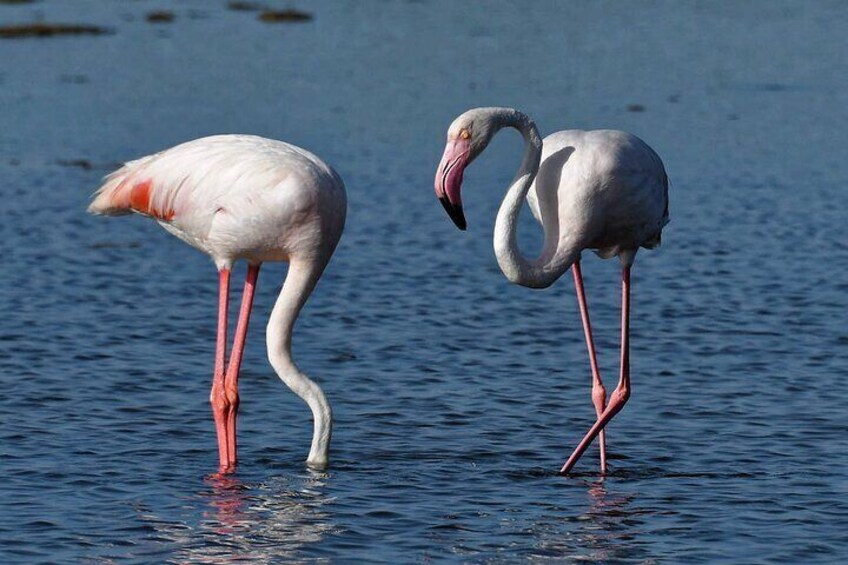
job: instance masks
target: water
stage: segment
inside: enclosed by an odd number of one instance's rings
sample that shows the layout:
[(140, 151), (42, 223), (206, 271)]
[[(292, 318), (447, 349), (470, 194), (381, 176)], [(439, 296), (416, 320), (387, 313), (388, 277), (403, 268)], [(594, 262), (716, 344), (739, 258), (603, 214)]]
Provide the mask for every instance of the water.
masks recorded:
[[(844, 389), (848, 355), (848, 234), (845, 206), (848, 86), (844, 69), (846, 9), (841, 2), (657, 3), (498, 3), (482, 8), (448, 2), (309, 2), (312, 23), (267, 25), (215, 2), (66, 2), (0, 6), (0, 21), (86, 23), (112, 27), (114, 35), (0, 41), (0, 191), (2, 195), (0, 325), (2, 448), (0, 554), (4, 563), (457, 562), (840, 562), (848, 555), (848, 439)], [(304, 468), (311, 430), (308, 409), (277, 380), (264, 357), (263, 329), (286, 266), (264, 267), (242, 377), (241, 468), (227, 481), (208, 479), (217, 462), (209, 401), (218, 279), (209, 260), (141, 218), (106, 220), (83, 214), (89, 193), (115, 164), (201, 135), (241, 131), (284, 139), (315, 151), (338, 169), (348, 184), (350, 209), (343, 242), (296, 328), (295, 357), (324, 387), (337, 416), (330, 471), (318, 474)], [(499, 272), (490, 246), (495, 210), (521, 156), (520, 136), (503, 132), (466, 174), (467, 234), (455, 230), (431, 192), (449, 121), (468, 106), (514, 105), (533, 115), (541, 129), (616, 127), (641, 135), (663, 156), (672, 179), (672, 218), (659, 251), (639, 253), (633, 275), (633, 397), (609, 428), (612, 473), (601, 481), (591, 448), (568, 479), (555, 473), (593, 419), (588, 365), (570, 276), (543, 293), (510, 285)], [(584, 272), (606, 383), (612, 388), (617, 370), (617, 263), (586, 256)], [(529, 256), (540, 247), (539, 231), (526, 213), (521, 244)], [(148, 24), (147, 11), (172, 8), (173, 24)]]

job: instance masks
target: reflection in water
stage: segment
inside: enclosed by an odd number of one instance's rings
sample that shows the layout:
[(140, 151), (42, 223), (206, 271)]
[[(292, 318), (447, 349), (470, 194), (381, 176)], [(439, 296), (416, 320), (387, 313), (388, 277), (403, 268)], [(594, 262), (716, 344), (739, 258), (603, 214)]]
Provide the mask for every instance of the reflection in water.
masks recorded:
[[(247, 562), (254, 563), (274, 563), (303, 560), (306, 548), (321, 541), (334, 527), (330, 521), (330, 514), (321, 508), (331, 500), (325, 493), (327, 475), (310, 472), (309, 476), (293, 477), (275, 477), (263, 483), (250, 485), (233, 476), (210, 476), (205, 483), (211, 488), (200, 493), (201, 500), (207, 505), (199, 524), (192, 525), (168, 523), (146, 516), (146, 522), (153, 525), (160, 534), (166, 534), (167, 544), (174, 552), (170, 557), (176, 562), (223, 564)], [(312, 560), (321, 559), (317, 556), (310, 556)]]
[(639, 558), (638, 529), (642, 521), (636, 517), (646, 512), (632, 506), (635, 493), (609, 493), (603, 479), (590, 485), (587, 494), (591, 505), (585, 513), (567, 518), (568, 522), (563, 524), (565, 514), (561, 507), (556, 507), (553, 513), (545, 516), (542, 523), (537, 523), (533, 528), (537, 535), (537, 556), (553, 557), (592, 562), (606, 562), (613, 560)]
[(207, 495), (209, 499), (209, 505), (215, 510), (202, 513), (205, 519), (211, 522), (204, 522), (214, 526), (216, 534), (224, 536), (232, 535), (242, 525), (244, 518), (243, 510), (247, 502), (248, 493), (241, 481), (233, 475), (226, 475), (216, 474), (208, 478), (207, 482), (212, 488), (212, 493)]
[(633, 547), (634, 529), (640, 522), (634, 519), (640, 512), (631, 505), (635, 495), (631, 493), (609, 493), (602, 478), (590, 486), (588, 493), (592, 505), (585, 516), (584, 527), (577, 531), (577, 536), (582, 539), (585, 549), (589, 551), (588, 558), (594, 561), (605, 561), (618, 558), (633, 557)]

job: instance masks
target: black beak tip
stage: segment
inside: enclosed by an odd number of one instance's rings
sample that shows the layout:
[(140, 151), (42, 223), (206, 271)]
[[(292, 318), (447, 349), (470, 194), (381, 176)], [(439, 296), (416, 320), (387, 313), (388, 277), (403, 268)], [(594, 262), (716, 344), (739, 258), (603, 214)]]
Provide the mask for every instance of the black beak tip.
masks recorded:
[(459, 230), (466, 231), (467, 227), (466, 221), (463, 212), (460, 207), (456, 216), (452, 216), (453, 221)]
[(455, 206), (445, 197), (438, 198), (439, 199), (447, 213), (456, 226), (462, 231), (466, 230), (467, 226), (463, 210), (461, 205)]

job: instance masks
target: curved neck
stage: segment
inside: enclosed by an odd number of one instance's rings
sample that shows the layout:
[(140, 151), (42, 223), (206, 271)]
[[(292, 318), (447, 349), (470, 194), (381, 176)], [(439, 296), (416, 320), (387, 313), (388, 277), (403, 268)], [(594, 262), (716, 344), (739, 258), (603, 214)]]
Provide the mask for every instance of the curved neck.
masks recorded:
[(496, 219), (494, 233), (494, 248), (498, 263), (505, 276), (513, 283), (532, 288), (546, 288), (555, 282), (579, 257), (579, 251), (569, 250), (559, 251), (558, 242), (549, 240), (553, 235), (546, 232), (544, 251), (536, 261), (528, 261), (519, 251), (517, 241), (517, 226), (519, 214), (531, 186), (539, 169), (542, 150), (542, 142), (535, 124), (525, 115), (517, 111), (496, 117), (496, 128), (512, 127), (521, 132), (526, 142), (524, 156), (520, 167), (502, 202)]
[(278, 364), (287, 369), (296, 368), (291, 356), (291, 346), (293, 329), (299, 314), (316, 284), (321, 273), (321, 269), (317, 269), (309, 262), (291, 261), (286, 278), (271, 314), (268, 323), (266, 339), (271, 362), (276, 368)]
[(332, 416), (329, 404), (320, 386), (299, 370), (291, 357), (292, 332), (299, 313), (315, 286), (326, 265), (326, 261), (294, 261), (290, 263), (287, 276), (269, 319), (266, 334), (266, 339), (269, 361), (279, 376), (290, 389), (308, 404), (313, 413), (314, 427), (312, 444), (307, 463), (312, 466), (321, 468), (327, 466), (329, 446), (332, 430)]

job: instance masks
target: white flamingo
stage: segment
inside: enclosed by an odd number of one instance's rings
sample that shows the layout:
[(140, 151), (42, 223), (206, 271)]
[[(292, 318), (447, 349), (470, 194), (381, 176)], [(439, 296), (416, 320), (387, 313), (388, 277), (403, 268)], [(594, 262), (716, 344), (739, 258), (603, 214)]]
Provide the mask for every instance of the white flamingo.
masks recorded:
[[(648, 145), (634, 135), (614, 130), (581, 131), (575, 130), (557, 132), (542, 140), (534, 123), (524, 114), (511, 108), (475, 108), (455, 118), (448, 131), (446, 147), (434, 181), (436, 194), (455, 224), (463, 231), (466, 227), (460, 192), (464, 168), (483, 151), (498, 130), (507, 126), (519, 130), (525, 139), (526, 147), (521, 166), (500, 207), (495, 224), (494, 247), (500, 268), (511, 282), (533, 288), (547, 288), (572, 267), (590, 360), (593, 381), (592, 398), (598, 418), (562, 468), (561, 473), (568, 473), (595, 437), (599, 434), (601, 473), (606, 472), (605, 426), (623, 407), (630, 396), (629, 337), (630, 269), (639, 247), (653, 248), (660, 243), (662, 227), (668, 222), (668, 179), (661, 159)], [(606, 394), (598, 369), (580, 267), (581, 251), (592, 248), (602, 258), (618, 256), (622, 264), (621, 378), (606, 405)], [(544, 231), (544, 245), (540, 258), (530, 261), (521, 255), (516, 242), (517, 221), (525, 196)]]
[[(288, 274), (269, 319), (266, 336), (269, 360), (279, 377), (309, 405), (313, 414), (314, 430), (307, 465), (321, 469), (327, 466), (332, 427), (331, 408), (321, 388), (298, 369), (291, 357), (292, 330), (299, 313), (334, 252), (346, 220), (346, 194), (343, 182), (334, 170), (310, 152), (283, 142), (243, 135), (222, 135), (198, 139), (125, 164), (122, 168), (108, 176), (87, 211), (95, 214), (120, 215), (134, 212), (155, 218), (166, 230), (212, 257), (219, 272), (219, 304), (216, 354), (210, 399), (218, 438), (220, 473), (232, 472), (237, 462), (236, 423), (239, 404), (238, 377), (259, 268), (263, 261), (289, 261)], [(229, 284), (233, 263), (241, 258), (249, 264), (231, 357), (226, 361)]]

